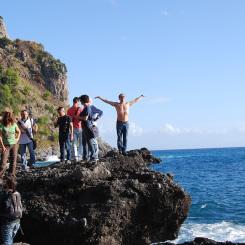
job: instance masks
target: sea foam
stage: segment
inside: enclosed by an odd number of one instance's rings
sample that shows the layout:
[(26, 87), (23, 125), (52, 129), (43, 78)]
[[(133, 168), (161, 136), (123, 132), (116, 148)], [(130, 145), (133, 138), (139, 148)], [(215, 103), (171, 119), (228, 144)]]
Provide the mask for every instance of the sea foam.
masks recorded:
[(232, 222), (227, 222), (223, 221), (223, 222), (211, 224), (193, 224), (195, 223), (184, 224), (181, 228), (180, 233), (177, 239), (171, 242), (178, 243), (182, 243), (188, 241), (194, 240), (195, 237), (203, 237), (211, 239), (219, 242), (223, 242), (227, 241), (236, 242), (240, 243), (245, 242), (245, 225), (230, 223)]

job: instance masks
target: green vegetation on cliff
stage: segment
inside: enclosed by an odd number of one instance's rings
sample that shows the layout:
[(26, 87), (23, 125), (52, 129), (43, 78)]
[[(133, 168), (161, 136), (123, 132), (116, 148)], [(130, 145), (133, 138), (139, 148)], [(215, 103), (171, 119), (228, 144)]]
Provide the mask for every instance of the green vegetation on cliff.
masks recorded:
[(24, 41), (17, 39), (13, 41), (5, 37), (0, 38), (0, 112), (6, 109), (13, 111), (16, 117), (19, 117), (21, 109), (30, 109), (34, 118), (37, 120), (39, 127), (39, 131), (37, 137), (39, 140), (39, 146), (42, 144), (47, 145), (49, 141), (57, 138), (57, 130), (54, 129), (53, 121), (57, 113), (56, 109), (60, 106), (68, 106), (67, 72), (66, 67), (59, 59), (54, 58), (51, 54), (44, 50), (43, 45), (35, 42), (28, 41)]
[(11, 107), (15, 114), (19, 113), (21, 104), (25, 103), (25, 99), (21, 92), (19, 85), (20, 85), (20, 78), (17, 72), (14, 70), (10, 68), (4, 70), (2, 66), (0, 64), (0, 111), (4, 110), (7, 107)]

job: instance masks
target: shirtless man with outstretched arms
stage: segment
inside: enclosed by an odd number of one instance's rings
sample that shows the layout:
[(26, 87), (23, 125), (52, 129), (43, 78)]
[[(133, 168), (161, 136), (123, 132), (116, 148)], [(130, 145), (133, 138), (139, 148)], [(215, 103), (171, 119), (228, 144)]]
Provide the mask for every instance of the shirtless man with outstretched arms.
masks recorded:
[(143, 99), (144, 95), (142, 95), (129, 102), (126, 102), (126, 98), (124, 94), (120, 94), (119, 97), (119, 102), (113, 102), (98, 96), (94, 98), (99, 99), (108, 104), (109, 104), (115, 108), (117, 112), (117, 143), (119, 152), (123, 154), (126, 154), (127, 144), (127, 139), (129, 124), (128, 125), (129, 113), (129, 107), (138, 102), (142, 97)]

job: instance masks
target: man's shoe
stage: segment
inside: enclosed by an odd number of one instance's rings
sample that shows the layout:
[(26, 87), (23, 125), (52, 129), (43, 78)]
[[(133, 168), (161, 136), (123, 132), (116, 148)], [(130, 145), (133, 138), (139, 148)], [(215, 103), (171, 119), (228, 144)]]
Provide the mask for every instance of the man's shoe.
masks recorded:
[(67, 160), (66, 162), (67, 164), (71, 164), (71, 160)]

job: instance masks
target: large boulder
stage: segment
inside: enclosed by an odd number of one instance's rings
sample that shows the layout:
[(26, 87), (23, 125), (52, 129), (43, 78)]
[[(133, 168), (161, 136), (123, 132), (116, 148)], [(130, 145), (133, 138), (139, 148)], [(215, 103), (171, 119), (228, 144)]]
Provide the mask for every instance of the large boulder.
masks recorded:
[(21, 240), (34, 245), (50, 244), (55, 245), (108, 245), (142, 245), (157, 241), (164, 241), (176, 238), (181, 225), (187, 216), (191, 200), (189, 195), (168, 176), (148, 169), (142, 155), (123, 156), (115, 152), (101, 159), (95, 166), (85, 163), (59, 164), (44, 168), (34, 169), (29, 172), (18, 172), (18, 189), (21, 193), (26, 211), (22, 221), (22, 225), (25, 235)]

